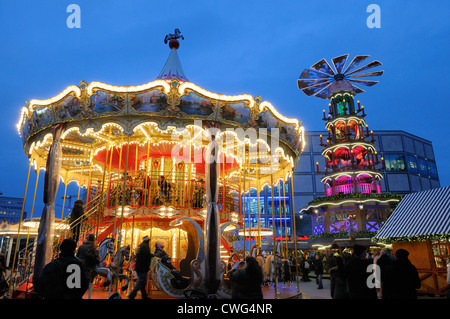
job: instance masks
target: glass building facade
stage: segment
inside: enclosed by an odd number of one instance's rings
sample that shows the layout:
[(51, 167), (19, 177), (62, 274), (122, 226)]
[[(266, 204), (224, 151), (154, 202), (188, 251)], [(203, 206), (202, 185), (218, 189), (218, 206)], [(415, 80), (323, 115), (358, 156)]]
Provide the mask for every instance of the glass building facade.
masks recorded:
[[(283, 237), (290, 236), (291, 232), (291, 197), (290, 182), (284, 183), (285, 191), (281, 186), (280, 190), (278, 186), (273, 187), (274, 196), (272, 201), (272, 192), (269, 186), (266, 185), (259, 194), (260, 198), (260, 228), (271, 228), (275, 220), (275, 229), (276, 237)], [(244, 196), (243, 201), (245, 216), (245, 228), (258, 228), (258, 203), (256, 189), (252, 189), (249, 198), (248, 193)], [(272, 213), (272, 205), (274, 209)]]
[[(6, 219), (10, 224), (19, 222), (22, 209), (23, 198), (8, 197), (0, 196), (0, 221), (4, 219)], [(27, 213), (25, 211), (24, 214), (23, 219), (27, 219), (26, 218)]]

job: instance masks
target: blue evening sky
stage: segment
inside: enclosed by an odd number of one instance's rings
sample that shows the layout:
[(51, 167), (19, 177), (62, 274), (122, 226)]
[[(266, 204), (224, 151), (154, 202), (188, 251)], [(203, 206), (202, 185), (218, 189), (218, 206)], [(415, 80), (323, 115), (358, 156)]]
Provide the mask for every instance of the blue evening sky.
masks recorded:
[[(351, 58), (356, 55), (371, 55), (370, 61), (377, 59), (383, 63), (384, 74), (379, 83), (357, 97), (365, 107), (369, 127), (374, 130), (402, 130), (433, 142), (441, 186), (450, 186), (450, 174), (447, 162), (450, 156), (449, 143), (448, 97), (450, 69), (450, 38), (449, 1), (364, 0), (290, 1), (143, 1), (89, 1), (85, 0), (31, 1), (0, 1), (0, 59), (1, 69), (0, 86), (2, 114), (0, 118), (0, 139), (2, 146), (0, 161), (0, 190), (4, 196), (23, 197), (26, 182), (28, 162), (15, 126), (26, 100), (51, 98), (68, 86), (82, 81), (100, 81), (115, 85), (138, 85), (154, 80), (162, 68), (169, 54), (169, 47), (163, 43), (164, 36), (179, 27), (185, 38), (178, 52), (184, 70), (190, 81), (210, 91), (225, 94), (250, 94), (271, 102), (283, 115), (300, 119), (306, 130), (323, 130), (322, 109), (327, 107), (327, 101), (306, 95), (298, 90), (296, 82), (301, 72), (323, 58), (329, 59), (349, 52)], [(81, 29), (69, 29), (66, 24), (67, 6), (73, 2), (81, 7)], [(371, 29), (366, 26), (367, 6), (373, 2), (381, 7), (381, 29)], [(40, 216), (42, 209), (43, 174), (38, 186), (34, 216)], [(32, 172), (25, 206), (29, 217), (36, 175)], [(64, 188), (61, 183), (57, 205), (61, 205)], [(67, 195), (76, 195), (78, 189), (71, 184)], [(56, 205), (57, 217), (61, 208)]]

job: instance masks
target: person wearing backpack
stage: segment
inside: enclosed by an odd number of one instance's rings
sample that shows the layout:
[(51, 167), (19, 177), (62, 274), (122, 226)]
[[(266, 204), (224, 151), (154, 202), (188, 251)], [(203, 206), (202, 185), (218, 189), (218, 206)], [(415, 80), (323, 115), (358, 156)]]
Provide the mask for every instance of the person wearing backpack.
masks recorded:
[(81, 299), (89, 286), (89, 281), (82, 263), (74, 254), (77, 245), (73, 239), (64, 239), (60, 246), (60, 252), (59, 256), (44, 267), (42, 273), (35, 282), (35, 290), (39, 296), (45, 299)]

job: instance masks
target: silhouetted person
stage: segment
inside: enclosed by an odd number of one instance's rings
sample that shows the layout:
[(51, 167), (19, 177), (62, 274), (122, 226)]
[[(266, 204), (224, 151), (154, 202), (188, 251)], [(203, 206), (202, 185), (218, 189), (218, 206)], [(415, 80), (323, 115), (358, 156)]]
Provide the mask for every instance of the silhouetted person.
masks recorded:
[(75, 241), (71, 239), (64, 239), (60, 246), (60, 255), (49, 263), (43, 268), (42, 273), (34, 283), (35, 285), (35, 290), (43, 299), (82, 299), (82, 297), (89, 287), (89, 281), (82, 263), (74, 254), (76, 247)]
[(76, 200), (73, 207), (71, 212), (69, 221), (71, 229), (72, 229), (73, 236), (73, 240), (77, 243), (79, 240), (80, 233), (81, 229), (81, 218), (84, 214), (83, 201), (81, 200)]
[(251, 256), (247, 256), (245, 260), (245, 267), (240, 269), (241, 263), (236, 261), (234, 268), (227, 274), (233, 285), (232, 299), (262, 299), (263, 297), (261, 286), (263, 282), (263, 277), (262, 270), (255, 258)]
[(373, 270), (372, 260), (367, 259), (367, 255), (366, 248), (359, 245), (355, 245), (353, 258), (351, 259), (345, 264), (343, 274), (344, 278), (348, 281), (349, 297), (351, 299), (377, 299), (377, 293), (374, 286), (372, 289), (368, 287), (367, 282), (368, 276), (373, 274), (367, 271), (369, 264)]
[(391, 265), (394, 261), (395, 259), (393, 255), (391, 255), (387, 249), (382, 249), (379, 256), (376, 261), (376, 263), (379, 268), (379, 275), (381, 290), (381, 295), (383, 299), (383, 289), (385, 276), (387, 267)]
[(142, 299), (149, 299), (146, 289), (148, 272), (150, 269), (150, 263), (153, 256), (150, 251), (150, 238), (147, 236), (145, 236), (142, 243), (139, 246), (136, 255), (135, 270), (137, 274), (138, 278), (137, 282), (133, 290), (128, 296), (129, 299), (134, 299), (139, 291), (141, 292)]
[(383, 299), (417, 299), (417, 294), (416, 289), (421, 288), (421, 282), (416, 267), (412, 264), (408, 258), (409, 252), (404, 249), (399, 249), (395, 252), (396, 259), (393, 263), (386, 267), (383, 288)]
[(336, 265), (329, 270), (330, 274), (330, 291), (332, 299), (347, 299), (348, 297), (347, 287), (347, 283), (343, 273), (344, 267), (344, 261), (341, 256), (337, 255), (338, 256), (334, 256), (335, 261), (334, 262)]
[(317, 290), (318, 289), (323, 289), (323, 285), (322, 281), (323, 275), (323, 270), (324, 270), (322, 258), (317, 254), (315, 257), (314, 262), (313, 260), (314, 271), (316, 275), (316, 284), (318, 284)]
[(160, 177), (159, 184), (161, 196), (167, 200), (169, 199), (171, 188), (171, 184), (166, 180), (164, 175), (161, 175)]
[(82, 244), (78, 248), (77, 252), (76, 257), (78, 257), (82, 263), (84, 267), (90, 282), (93, 280), (95, 272), (95, 268), (99, 262), (99, 256), (97, 251), (97, 247), (95, 241), (95, 234), (88, 234)]

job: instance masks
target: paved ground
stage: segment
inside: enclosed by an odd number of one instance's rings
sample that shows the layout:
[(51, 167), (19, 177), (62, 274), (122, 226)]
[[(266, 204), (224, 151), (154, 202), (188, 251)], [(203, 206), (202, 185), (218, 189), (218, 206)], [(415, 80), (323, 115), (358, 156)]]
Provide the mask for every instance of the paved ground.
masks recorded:
[(304, 282), (300, 281), (299, 283), (300, 291), (302, 292), (303, 298), (304, 299), (331, 299), (330, 290), (330, 280), (325, 278), (322, 282), (323, 284), (323, 289), (317, 289), (317, 285), (314, 278), (309, 282)]

